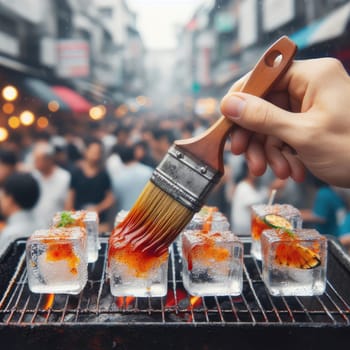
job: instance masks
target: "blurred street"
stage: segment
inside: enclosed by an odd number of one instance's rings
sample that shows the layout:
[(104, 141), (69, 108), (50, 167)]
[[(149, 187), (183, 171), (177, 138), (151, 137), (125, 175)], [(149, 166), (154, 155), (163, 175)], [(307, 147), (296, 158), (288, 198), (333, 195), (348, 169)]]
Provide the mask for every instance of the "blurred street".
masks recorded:
[[(101, 218), (101, 232), (113, 229), (114, 217), (119, 210), (128, 210), (152, 172), (174, 140), (198, 135), (218, 118), (220, 101), (234, 82), (250, 70), (265, 49), (281, 35), (288, 35), (299, 47), (298, 58), (337, 57), (350, 72), (350, 1), (343, 0), (72, 0), (0, 0), (0, 186), (4, 185), (11, 174), (19, 170), (32, 174), (39, 184), (41, 196), (33, 210), (35, 226), (46, 225), (56, 210), (89, 208), (97, 211)], [(306, 212), (306, 225), (313, 226), (320, 223), (314, 211), (316, 194), (321, 185), (309, 174), (304, 183), (298, 184), (291, 180), (277, 181), (270, 170), (255, 182), (260, 191), (278, 188), (276, 202), (292, 204)], [(243, 157), (231, 155), (229, 143), (225, 153), (226, 175), (207, 201), (209, 205), (217, 206), (235, 225), (231, 216), (236, 185), (247, 176)], [(342, 202), (336, 210), (338, 230), (348, 209), (350, 202), (346, 190), (333, 189)], [(10, 214), (2, 212), (3, 226)], [(87, 191), (101, 194), (85, 196)]]

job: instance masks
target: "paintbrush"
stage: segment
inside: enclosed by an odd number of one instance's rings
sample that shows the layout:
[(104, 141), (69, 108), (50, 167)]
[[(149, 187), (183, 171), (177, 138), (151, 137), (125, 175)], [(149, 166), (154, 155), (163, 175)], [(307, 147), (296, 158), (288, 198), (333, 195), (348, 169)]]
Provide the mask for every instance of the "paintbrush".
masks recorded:
[[(204, 133), (198, 137), (176, 141), (160, 164), (153, 173), (151, 178), (128, 215), (113, 231), (110, 240), (110, 248), (132, 244), (134, 250), (141, 251), (148, 255), (159, 256), (166, 252), (170, 244), (183, 229), (191, 219), (195, 212), (199, 211), (211, 190), (222, 176), (224, 171), (223, 158), (223, 149), (227, 138), (233, 126), (232, 122), (223, 116)], [(286, 37), (282, 37), (273, 44), (263, 55), (251, 72), (247, 81), (240, 91), (263, 97), (286, 71), (292, 62), (296, 51), (296, 45)]]

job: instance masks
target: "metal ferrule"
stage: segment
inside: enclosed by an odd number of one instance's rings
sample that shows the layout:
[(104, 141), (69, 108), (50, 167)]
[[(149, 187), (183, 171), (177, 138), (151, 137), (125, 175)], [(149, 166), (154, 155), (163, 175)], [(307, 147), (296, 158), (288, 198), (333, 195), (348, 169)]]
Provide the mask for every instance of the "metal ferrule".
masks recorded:
[(151, 180), (154, 184), (190, 210), (195, 212), (200, 210), (203, 205), (206, 198), (209, 193), (222, 176), (222, 173), (210, 167), (204, 163), (191, 156), (187, 153), (173, 145), (169, 150), (168, 153), (152, 174)]

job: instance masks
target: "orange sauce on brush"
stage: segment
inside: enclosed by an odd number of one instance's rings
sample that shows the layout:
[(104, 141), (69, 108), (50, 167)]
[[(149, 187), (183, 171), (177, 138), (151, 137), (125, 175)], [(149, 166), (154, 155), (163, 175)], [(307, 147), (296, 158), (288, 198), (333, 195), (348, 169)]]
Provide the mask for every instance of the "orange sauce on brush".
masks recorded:
[(109, 242), (109, 248), (108, 257), (109, 261), (113, 259), (127, 266), (129, 270), (130, 274), (138, 278), (143, 278), (147, 277), (149, 270), (156, 269), (168, 259), (168, 252), (167, 250), (160, 255), (149, 250), (143, 251), (141, 245), (136, 248), (132, 242), (133, 240), (133, 234), (143, 236), (147, 233), (147, 228), (151, 225), (147, 221), (142, 227), (134, 231), (133, 228), (133, 222), (131, 219), (131, 223), (124, 220), (116, 227), (111, 236)]
[(47, 245), (46, 256), (46, 260), (50, 262), (54, 262), (62, 260), (67, 260), (69, 268), (71, 273), (75, 275), (79, 272), (77, 268), (80, 260), (74, 252), (73, 248), (71, 243), (53, 243), (52, 241), (48, 241), (44, 243), (48, 244)]
[(125, 264), (128, 268), (130, 274), (138, 278), (146, 278), (150, 270), (156, 269), (163, 263), (167, 260), (168, 254), (166, 253), (160, 256), (155, 256), (148, 253), (137, 250), (135, 250), (131, 244), (121, 247), (111, 247), (109, 253), (109, 257), (114, 259), (120, 263)]
[(221, 236), (221, 233), (216, 233), (208, 234), (205, 232), (197, 231), (199, 232), (194, 233), (200, 237), (200, 242), (192, 247), (186, 239), (183, 246), (184, 255), (188, 263), (188, 270), (191, 271), (193, 267), (193, 259), (200, 261), (202, 266), (211, 266), (214, 260), (216, 262), (221, 262), (226, 260), (229, 258), (230, 254), (229, 250), (225, 248), (218, 246), (215, 239)]

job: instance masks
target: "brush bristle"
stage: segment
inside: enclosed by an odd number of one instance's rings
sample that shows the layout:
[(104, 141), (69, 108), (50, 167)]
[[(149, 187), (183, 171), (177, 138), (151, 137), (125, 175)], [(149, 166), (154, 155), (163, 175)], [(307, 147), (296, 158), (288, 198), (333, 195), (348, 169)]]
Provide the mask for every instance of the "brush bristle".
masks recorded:
[(194, 212), (185, 207), (151, 182), (148, 182), (131, 210), (122, 223), (115, 228), (112, 234), (110, 242), (111, 244), (124, 242), (133, 245), (134, 249), (158, 255), (163, 254), (191, 219)]

